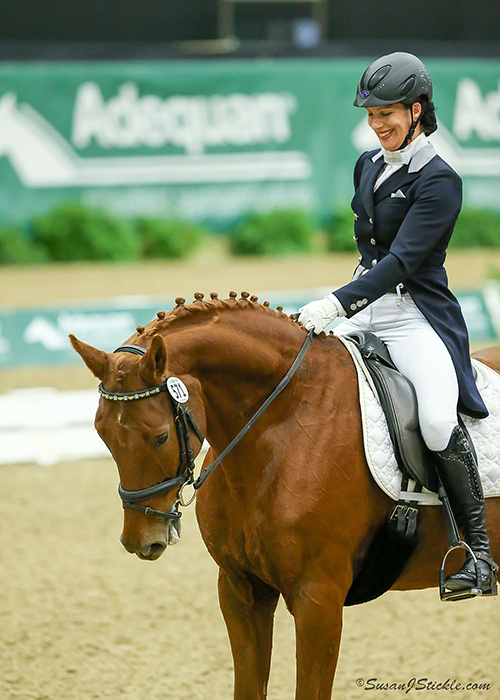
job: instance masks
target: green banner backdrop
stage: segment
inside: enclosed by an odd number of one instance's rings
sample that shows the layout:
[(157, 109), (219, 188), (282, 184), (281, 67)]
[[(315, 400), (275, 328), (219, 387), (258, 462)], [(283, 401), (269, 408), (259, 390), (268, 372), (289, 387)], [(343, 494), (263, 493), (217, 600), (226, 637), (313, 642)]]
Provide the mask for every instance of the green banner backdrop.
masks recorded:
[[(89, 204), (101, 205), (121, 215), (180, 216), (210, 223), (223, 229), (246, 211), (295, 206), (308, 209), (324, 220), (338, 207), (348, 205), (352, 194), (352, 169), (358, 153), (377, 144), (366, 124), (364, 110), (352, 107), (355, 85), (367, 62), (348, 59), (320, 60), (288, 60), (196, 61), (102, 63), (6, 64), (0, 65), (0, 224), (27, 221), (63, 199), (78, 199)], [(428, 60), (427, 65), (433, 77), (440, 128), (432, 138), (437, 149), (464, 178), (467, 204), (500, 208), (500, 60)]]

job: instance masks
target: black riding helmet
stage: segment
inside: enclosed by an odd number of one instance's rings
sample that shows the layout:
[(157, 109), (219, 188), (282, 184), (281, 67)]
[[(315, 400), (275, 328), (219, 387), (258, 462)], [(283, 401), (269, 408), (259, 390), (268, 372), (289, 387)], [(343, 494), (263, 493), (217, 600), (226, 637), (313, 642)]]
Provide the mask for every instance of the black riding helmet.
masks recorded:
[[(420, 98), (424, 98), (426, 107), (431, 103), (433, 91), (431, 78), (425, 66), (419, 58), (411, 54), (403, 52), (396, 52), (381, 57), (372, 63), (365, 71), (358, 84), (356, 98), (353, 105), (360, 107), (367, 107), (401, 103), (407, 105), (411, 114), (412, 106)], [(412, 120), (410, 129), (399, 149), (403, 148), (411, 142), (416, 128), (424, 113), (424, 103), (420, 116), (414, 121)]]
[(401, 52), (396, 52), (381, 57), (372, 63), (365, 71), (358, 84), (357, 93), (354, 105), (358, 107), (365, 107), (399, 103), (411, 106), (422, 96), (427, 97), (428, 101), (432, 101), (432, 82), (428, 72), (421, 60), (412, 54)]

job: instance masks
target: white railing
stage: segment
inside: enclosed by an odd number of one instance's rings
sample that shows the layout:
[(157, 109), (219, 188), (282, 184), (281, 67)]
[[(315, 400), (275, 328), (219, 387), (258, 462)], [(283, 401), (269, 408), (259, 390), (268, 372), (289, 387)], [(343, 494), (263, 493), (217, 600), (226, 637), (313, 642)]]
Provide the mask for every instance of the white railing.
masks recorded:
[(99, 397), (95, 390), (81, 391), (59, 391), (53, 388), (31, 388), (14, 390), (0, 396), (0, 464), (36, 463), (47, 467), (61, 460), (93, 458), (109, 456), (108, 450), (95, 431), (93, 423)]

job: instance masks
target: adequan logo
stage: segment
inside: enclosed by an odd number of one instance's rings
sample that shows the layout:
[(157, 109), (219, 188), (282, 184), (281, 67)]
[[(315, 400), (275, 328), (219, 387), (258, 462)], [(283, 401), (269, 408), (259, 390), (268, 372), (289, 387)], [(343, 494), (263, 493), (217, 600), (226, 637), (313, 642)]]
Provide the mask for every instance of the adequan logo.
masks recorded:
[(290, 140), (292, 133), (290, 116), (296, 111), (297, 103), (296, 97), (290, 93), (267, 92), (254, 94), (233, 93), (228, 95), (196, 96), (174, 95), (163, 99), (153, 94), (140, 96), (137, 85), (131, 82), (121, 85), (115, 96), (106, 101), (98, 84), (94, 82), (86, 82), (79, 87), (76, 96), (73, 117), (72, 142), (79, 150), (88, 147), (93, 141), (105, 150), (112, 147), (123, 149), (142, 147), (159, 148), (170, 146), (186, 154), (195, 155), (206, 152), (208, 148), (224, 146), (235, 147), (250, 146), (259, 147), (285, 143)]
[[(500, 141), (500, 81), (498, 90), (483, 95), (480, 85), (476, 81), (469, 78), (463, 78), (458, 82), (451, 131), (439, 120), (439, 130), (430, 137), (438, 153), (458, 172), (464, 176), (487, 177), (500, 176), (500, 149), (497, 145)], [(375, 148), (380, 144), (364, 118), (351, 133), (351, 141), (356, 149), (361, 152)], [(466, 145), (476, 136), (485, 146), (478, 147)]]
[(461, 142), (466, 142), (476, 136), (483, 142), (500, 142), (500, 79), (498, 85), (498, 89), (483, 95), (480, 85), (476, 81), (469, 78), (464, 78), (458, 83), (453, 124), (453, 133)]
[[(295, 109), (294, 95), (271, 93), (260, 95), (231, 95), (227, 97), (174, 97), (164, 100), (152, 95), (140, 98), (136, 86), (131, 83), (122, 86), (115, 97), (106, 102), (96, 83), (85, 83), (79, 90), (74, 109), (72, 146), (56, 129), (28, 104), (18, 104), (15, 93), (7, 93), (0, 97), (0, 156), (6, 156), (22, 184), (29, 188), (72, 187), (239, 182), (255, 182), (267, 180), (306, 180), (312, 175), (312, 168), (307, 154), (299, 151), (275, 149), (291, 137), (290, 115)], [(81, 157), (73, 146), (82, 150), (93, 141), (103, 149), (173, 146), (182, 152), (174, 155), (144, 155)], [(220, 153), (206, 153), (207, 147), (214, 146), (248, 147), (244, 152)], [(241, 129), (241, 119), (246, 120), (247, 131)]]

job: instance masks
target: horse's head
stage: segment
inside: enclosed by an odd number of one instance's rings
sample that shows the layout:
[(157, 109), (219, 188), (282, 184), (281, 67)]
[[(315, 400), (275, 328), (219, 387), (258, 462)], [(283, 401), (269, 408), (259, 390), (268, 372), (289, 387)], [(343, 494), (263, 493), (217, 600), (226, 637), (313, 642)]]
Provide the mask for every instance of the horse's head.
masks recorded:
[(92, 347), (70, 335), (71, 343), (95, 376), (101, 380), (100, 391), (101, 397), (95, 419), (96, 430), (109, 449), (117, 465), (120, 478), (120, 493), (125, 507), (124, 524), (121, 540), (125, 548), (142, 559), (155, 560), (162, 554), (168, 544), (174, 544), (179, 538), (179, 515), (177, 508), (179, 489), (188, 475), (190, 463), (187, 447), (191, 444), (195, 455), (200, 451), (202, 440), (196, 422), (205, 430), (205, 416), (199, 383), (192, 376), (181, 377), (190, 392), (188, 402), (184, 405), (170, 395), (165, 378), (167, 367), (167, 354), (163, 337), (154, 333), (148, 347), (124, 346), (121, 352), (107, 353)]

